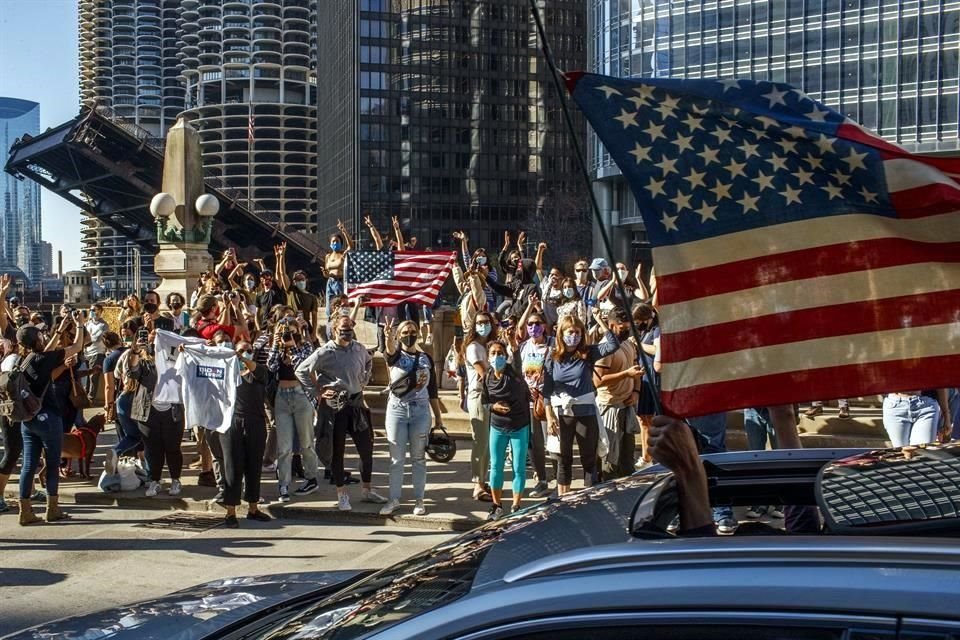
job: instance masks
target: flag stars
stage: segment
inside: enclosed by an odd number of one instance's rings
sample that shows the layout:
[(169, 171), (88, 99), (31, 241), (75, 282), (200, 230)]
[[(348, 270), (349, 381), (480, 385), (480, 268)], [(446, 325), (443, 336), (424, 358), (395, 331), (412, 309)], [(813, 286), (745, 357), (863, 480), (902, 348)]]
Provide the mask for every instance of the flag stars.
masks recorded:
[(816, 140), (814, 144), (818, 147), (821, 152), (825, 154), (834, 153), (833, 142), (836, 140), (825, 135), (820, 138)]
[(731, 139), (731, 131), (728, 129), (721, 126), (714, 131), (710, 133), (717, 138), (719, 144), (728, 143)]
[(677, 146), (678, 152), (689, 151), (693, 150), (692, 142), (693, 138), (692, 136), (684, 136), (680, 135), (672, 143)]
[(865, 169), (864, 159), (867, 157), (867, 153), (858, 154), (855, 150), (851, 148), (850, 153), (847, 157), (840, 159), (849, 166), (851, 171), (858, 169)]
[(811, 155), (807, 155), (804, 160), (809, 166), (813, 170), (818, 170), (822, 169), (823, 161), (820, 157), (815, 156)]
[(838, 199), (842, 197), (842, 188), (838, 186), (832, 184), (828, 184), (820, 188), (828, 194), (828, 200)]
[(740, 84), (741, 80), (731, 79), (723, 79), (717, 81), (723, 88), (720, 94), (725, 94), (728, 90), (732, 89), (737, 90), (741, 89)]
[(691, 201), (692, 195), (683, 193), (679, 191), (673, 199), (670, 200), (675, 206), (679, 214), (680, 213), (685, 210), (689, 210), (691, 207)]
[(740, 147), (747, 159), (754, 156), (759, 156), (758, 145), (750, 143), (745, 143)]
[(760, 172), (757, 176), (753, 181), (759, 188), (761, 192), (768, 189), (774, 189), (773, 184), (774, 177), (770, 175)]
[(705, 187), (704, 180), (706, 176), (706, 172), (700, 172), (695, 170), (691, 170), (690, 174), (682, 179), (687, 181), (691, 188), (700, 187)]
[(775, 128), (778, 124), (777, 120), (767, 116), (759, 116), (754, 119), (761, 125), (761, 128), (766, 129)]
[(637, 112), (629, 112), (622, 108), (620, 115), (613, 118), (619, 121), (623, 124), (623, 128), (626, 129), (632, 126), (640, 127), (636, 120), (637, 116)]
[(697, 155), (703, 159), (706, 166), (712, 163), (719, 163), (718, 159), (719, 149), (713, 148), (705, 147), (703, 151), (698, 154)]
[(654, 166), (659, 167), (665, 176), (670, 173), (676, 173), (677, 171), (676, 167), (677, 159), (673, 158), (664, 157), (661, 161)]
[(759, 212), (758, 205), (758, 201), (760, 200), (760, 196), (752, 196), (748, 193), (745, 192), (743, 198), (737, 202), (743, 208), (743, 215), (751, 211)]
[(782, 194), (786, 200), (786, 204), (789, 205), (792, 203), (802, 204), (800, 196), (801, 192), (799, 189), (794, 189), (788, 186), (783, 190)]
[(786, 158), (779, 156), (774, 155), (770, 158), (766, 159), (765, 161), (770, 164), (772, 169), (775, 171), (782, 171), (786, 169)]
[(797, 141), (783, 139), (776, 142), (777, 145), (781, 147), (782, 151), (786, 154), (787, 153), (796, 153)]
[(674, 108), (664, 103), (662, 103), (653, 109), (661, 115), (661, 120), (664, 121), (668, 118), (672, 117), (676, 117), (674, 113)]
[(862, 187), (859, 192), (866, 202), (878, 203), (877, 194), (870, 191), (865, 187)]
[(805, 114), (808, 118), (814, 121), (821, 122), (825, 122), (827, 116), (829, 112), (821, 111), (815, 104), (813, 110), (813, 111)]
[(688, 128), (691, 132), (691, 133), (697, 130), (703, 129), (702, 122), (702, 118), (692, 114), (688, 114), (682, 121)]
[(635, 142), (635, 146), (633, 150), (628, 152), (635, 157), (637, 163), (650, 160), (649, 152), (650, 152), (649, 148), (642, 145), (638, 142)]
[(732, 179), (744, 173), (746, 167), (745, 163), (734, 161), (732, 161), (725, 167), (730, 174)]
[(665, 195), (664, 187), (665, 185), (665, 180), (657, 180), (651, 178), (649, 184), (645, 187), (650, 193), (652, 198), (659, 196)]
[(716, 185), (711, 190), (716, 197), (718, 203), (724, 199), (732, 199), (730, 192), (733, 183), (726, 183), (718, 181)]
[(813, 175), (812, 173), (802, 169), (798, 169), (794, 174), (798, 181), (798, 184), (801, 186), (805, 184), (814, 184), (813, 179)]
[(604, 93), (606, 98), (609, 99), (613, 95), (623, 96), (621, 92), (615, 88), (607, 85), (600, 85), (602, 86), (595, 87), (595, 89)]
[(850, 175), (843, 173), (839, 171), (835, 171), (831, 174), (838, 184), (846, 186), (850, 184), (851, 177)]
[(718, 207), (717, 205), (709, 205), (705, 203), (695, 212), (701, 216), (701, 223), (704, 223), (708, 220), (717, 220), (715, 213)]
[(641, 85), (632, 89), (636, 95), (642, 98), (651, 102), (655, 101), (655, 87), (648, 85)]
[(645, 129), (645, 133), (649, 135), (652, 141), (655, 141), (660, 138), (665, 138), (664, 131), (664, 125), (654, 125), (652, 124)]
[(763, 95), (763, 97), (767, 99), (771, 108), (778, 104), (785, 107), (787, 106), (784, 98), (790, 94), (790, 91), (781, 91), (775, 87), (774, 87), (771, 92)]
[(678, 229), (677, 224), (678, 216), (671, 216), (668, 212), (664, 211), (661, 220), (667, 232), (668, 231), (677, 231)]

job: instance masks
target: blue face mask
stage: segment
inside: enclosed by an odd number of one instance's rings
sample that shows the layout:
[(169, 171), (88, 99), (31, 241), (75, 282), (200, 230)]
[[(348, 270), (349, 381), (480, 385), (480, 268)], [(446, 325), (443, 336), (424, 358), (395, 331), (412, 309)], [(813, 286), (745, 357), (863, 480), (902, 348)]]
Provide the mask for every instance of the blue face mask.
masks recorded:
[(481, 255), (477, 257), (476, 261), (478, 265), (483, 266), (487, 264), (487, 257), (482, 255)]
[(332, 242), (330, 245), (330, 249), (333, 251), (340, 251), (342, 246), (340, 242)]
[(490, 363), (496, 372), (502, 372), (506, 367), (507, 360), (506, 355), (502, 354), (497, 354), (490, 359)]
[(481, 337), (486, 337), (490, 335), (492, 329), (491, 325), (486, 323), (482, 324), (479, 323), (475, 325), (475, 333)]

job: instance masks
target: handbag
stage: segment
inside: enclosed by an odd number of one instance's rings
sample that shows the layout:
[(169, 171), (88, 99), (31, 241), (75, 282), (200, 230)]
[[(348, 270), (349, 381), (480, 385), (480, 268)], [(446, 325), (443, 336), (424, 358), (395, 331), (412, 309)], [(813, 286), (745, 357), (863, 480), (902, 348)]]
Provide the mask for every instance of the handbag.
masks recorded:
[(71, 386), (69, 397), (71, 403), (76, 410), (83, 410), (92, 406), (91, 401), (85, 389), (77, 383), (73, 368), (70, 368)]
[(536, 389), (531, 389), (531, 395), (533, 399), (533, 415), (534, 419), (542, 422), (546, 420), (546, 415), (544, 399), (542, 393)]

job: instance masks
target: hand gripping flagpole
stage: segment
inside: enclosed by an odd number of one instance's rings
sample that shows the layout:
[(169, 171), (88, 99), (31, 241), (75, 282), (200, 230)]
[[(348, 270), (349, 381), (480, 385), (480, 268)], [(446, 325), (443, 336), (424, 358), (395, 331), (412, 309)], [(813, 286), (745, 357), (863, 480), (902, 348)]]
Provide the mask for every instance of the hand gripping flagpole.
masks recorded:
[[(543, 55), (550, 70), (570, 140), (580, 168), (581, 176), (590, 199), (593, 215), (600, 233), (606, 254), (613, 263), (613, 254), (609, 237), (604, 225), (583, 152), (581, 148), (567, 102), (565, 83), (561, 82), (562, 73), (557, 69), (545, 31), (537, 0), (530, 0), (531, 11), (536, 24)], [(613, 269), (613, 275), (621, 300), (622, 307), (630, 320), (631, 334), (636, 342), (641, 365), (647, 373), (647, 378), (651, 386), (655, 413), (659, 415), (663, 413), (660, 398), (660, 389), (655, 377), (652, 359), (644, 352), (641, 339), (628, 304), (628, 298), (618, 270)]]

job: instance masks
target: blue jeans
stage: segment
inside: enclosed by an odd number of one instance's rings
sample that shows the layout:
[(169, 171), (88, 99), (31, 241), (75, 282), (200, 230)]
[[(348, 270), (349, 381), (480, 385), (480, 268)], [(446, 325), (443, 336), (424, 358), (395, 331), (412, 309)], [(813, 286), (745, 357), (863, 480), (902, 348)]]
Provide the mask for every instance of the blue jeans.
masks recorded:
[(134, 450), (141, 444), (142, 437), (138, 423), (131, 416), (133, 397), (133, 393), (121, 393), (116, 400), (116, 405), (117, 421), (121, 436), (114, 449), (118, 457), (128, 453)]
[(941, 414), (937, 400), (926, 396), (913, 396), (905, 397), (889, 394), (883, 400), (883, 422), (893, 447), (899, 447), (910, 445), (928, 444), (936, 441)]
[(329, 320), (331, 312), (332, 299), (343, 294), (344, 289), (342, 280), (334, 278), (328, 278), (326, 285), (326, 311), (327, 317)]
[(516, 431), (502, 431), (492, 424), (489, 430), (489, 447), (491, 459), (489, 481), (492, 490), (501, 490), (504, 482), (504, 471), (506, 460), (506, 452), (508, 445), (511, 449), (513, 477), (512, 490), (515, 498), (521, 496), (525, 486), (526, 476), (526, 458), (530, 435), (530, 427), (526, 426)]
[(772, 449), (777, 449), (777, 442), (775, 429), (770, 419), (769, 409), (765, 407), (759, 408), (749, 408), (744, 410), (744, 424), (749, 450), (766, 450), (768, 438)]
[(274, 410), (278, 448), (277, 465), (278, 482), (282, 486), (289, 486), (291, 482), (291, 463), (295, 435), (299, 439), (304, 475), (307, 480), (317, 479), (319, 462), (316, 452), (314, 432), (315, 419), (314, 406), (300, 386), (290, 388), (279, 388), (275, 397)]
[(44, 409), (32, 420), (21, 423), (21, 432), (23, 440), (23, 465), (19, 479), (19, 494), (22, 501), (30, 498), (42, 451), (46, 451), (46, 491), (49, 496), (57, 496), (59, 484), (59, 468), (62, 448), (63, 432), (63, 422), (59, 416)]
[[(722, 453), (727, 451), (725, 438), (726, 432), (727, 414), (724, 412), (688, 419), (689, 424), (703, 435), (707, 441), (703, 453)], [(722, 519), (735, 517), (731, 506), (718, 506), (713, 509), (714, 520), (718, 522)]]
[(390, 454), (390, 476), (389, 499), (399, 501), (402, 496), (402, 491), (405, 459), (408, 445), (412, 466), (413, 491), (415, 500), (423, 500), (427, 474), (425, 451), (431, 424), (431, 411), (428, 401), (404, 402), (391, 396), (386, 410), (385, 425)]
[(948, 391), (948, 405), (952, 421), (952, 428), (951, 439), (955, 440), (960, 438), (960, 389), (954, 388), (950, 388)]

